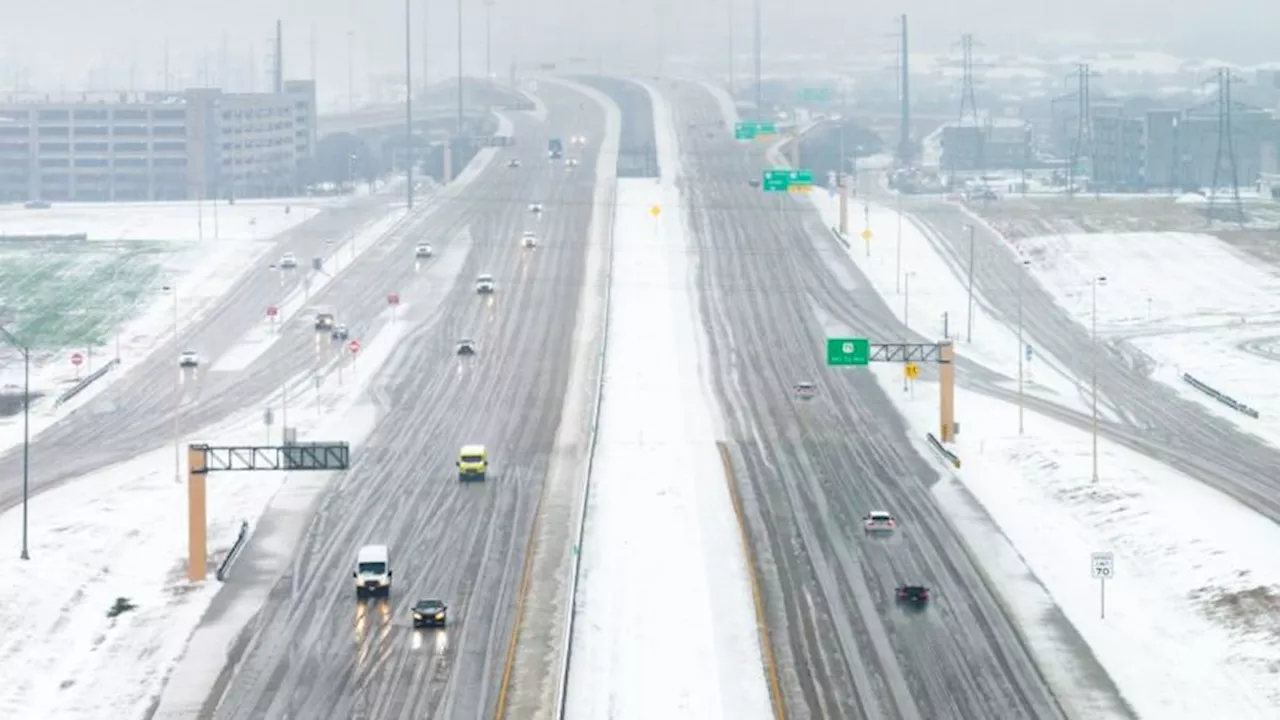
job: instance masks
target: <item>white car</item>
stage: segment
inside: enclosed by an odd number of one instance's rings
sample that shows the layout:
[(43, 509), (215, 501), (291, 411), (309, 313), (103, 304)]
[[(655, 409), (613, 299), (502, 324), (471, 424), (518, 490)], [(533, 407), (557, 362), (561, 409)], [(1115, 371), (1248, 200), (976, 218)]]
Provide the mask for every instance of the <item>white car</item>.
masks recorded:
[(796, 396), (802, 399), (810, 399), (816, 395), (816, 386), (813, 382), (807, 381), (800, 381), (794, 387), (794, 391)]
[(536, 214), (543, 212), (543, 207), (541, 203), (531, 203), (528, 207), (529, 211)]
[(181, 353), (179, 360), (180, 367), (187, 368), (191, 368), (198, 367), (200, 363), (199, 355), (194, 351), (190, 350), (186, 350)]
[(585, 135), (576, 135), (576, 136), (571, 137), (570, 143), (581, 146), (586, 144), (586, 140)]
[(570, 169), (577, 167), (579, 161), (575, 158), (571, 158), (566, 161), (566, 167)]
[(535, 248), (537, 244), (536, 234), (532, 231), (525, 231), (522, 236), (521, 241), (521, 246), (524, 248)]
[(283, 254), (279, 262), (279, 266), (283, 269), (295, 269), (298, 264), (296, 257), (294, 253), (288, 252)]
[(477, 294), (489, 294), (495, 292), (495, 283), (492, 275), (486, 274), (482, 274), (477, 277), (475, 286)]
[(418, 243), (415, 247), (414, 253), (416, 258), (430, 258), (433, 254), (433, 249), (431, 245), (427, 243)]
[(877, 532), (891, 532), (896, 529), (897, 523), (893, 517), (888, 511), (880, 510), (873, 510), (864, 517), (864, 530), (866, 533)]

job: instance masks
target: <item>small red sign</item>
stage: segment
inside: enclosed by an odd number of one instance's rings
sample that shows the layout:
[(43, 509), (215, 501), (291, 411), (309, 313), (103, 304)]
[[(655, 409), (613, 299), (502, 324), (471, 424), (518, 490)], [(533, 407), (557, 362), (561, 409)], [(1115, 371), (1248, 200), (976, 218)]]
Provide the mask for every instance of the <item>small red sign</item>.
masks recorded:
[(78, 367), (82, 364), (84, 359), (81, 353), (76, 352), (71, 355), (71, 362), (74, 366)]
[(387, 295), (387, 300), (390, 305), (395, 306), (400, 304), (400, 296), (396, 293), (391, 293)]
[(267, 309), (267, 317), (274, 317), (278, 316), (278, 308), (275, 306), (269, 306)]
[(358, 340), (352, 340), (349, 344), (350, 351), (353, 355), (358, 353), (360, 349), (360, 344)]

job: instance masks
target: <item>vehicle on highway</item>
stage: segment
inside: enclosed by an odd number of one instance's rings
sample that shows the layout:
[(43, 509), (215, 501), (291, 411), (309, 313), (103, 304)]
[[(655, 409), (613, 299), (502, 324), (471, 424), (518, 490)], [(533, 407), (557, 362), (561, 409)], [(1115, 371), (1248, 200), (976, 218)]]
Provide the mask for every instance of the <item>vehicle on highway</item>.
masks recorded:
[(442, 627), (446, 625), (447, 607), (440, 599), (421, 599), (412, 607), (413, 628), (430, 627)]
[(864, 531), (868, 533), (877, 532), (893, 532), (896, 528), (897, 523), (889, 511), (879, 510), (873, 510), (864, 517)]
[(487, 452), (484, 445), (475, 444), (471, 445), (464, 445), (460, 450), (457, 465), (460, 481), (475, 480), (484, 481), (487, 473)]
[(930, 588), (920, 585), (904, 585), (898, 587), (895, 594), (896, 600), (901, 603), (905, 603), (915, 605), (922, 605), (928, 602), (930, 598)]
[(330, 333), (331, 339), (336, 340), (347, 340), (349, 337), (349, 330), (345, 324), (335, 324)]
[(812, 399), (816, 394), (816, 384), (810, 381), (799, 381), (794, 387), (794, 392), (797, 397), (801, 399)]
[(416, 258), (423, 259), (432, 257), (433, 253), (433, 247), (428, 243), (419, 243), (415, 246), (414, 253)]
[(321, 312), (316, 314), (315, 323), (315, 329), (318, 331), (329, 331), (335, 324), (335, 317), (332, 313), (326, 312)]
[(535, 248), (537, 244), (536, 234), (530, 230), (525, 230), (521, 239), (521, 246), (524, 248)]
[(575, 145), (581, 146), (585, 145), (587, 141), (585, 135), (578, 134), (571, 138), (571, 143)]
[(521, 167), (521, 162), (518, 158), (513, 158), (508, 161), (507, 167), (513, 169)]
[(529, 211), (536, 214), (543, 212), (543, 207), (541, 203), (533, 203), (528, 206)]
[(476, 352), (476, 347), (474, 341), (467, 338), (463, 338), (458, 341), (456, 350), (456, 354), (461, 355), (474, 355)]
[(278, 265), (283, 269), (296, 269), (298, 265), (297, 257), (291, 252), (287, 252), (282, 255)]
[(200, 363), (199, 355), (194, 350), (185, 350), (180, 354), (179, 363), (180, 367), (189, 368), (198, 367)]
[(579, 161), (575, 158), (571, 158), (566, 161), (566, 166), (569, 170), (577, 167)]
[(761, 180), (757, 178), (752, 178), (748, 181), (750, 187), (754, 188), (758, 188), (761, 184)]
[(385, 597), (390, 593), (393, 574), (387, 545), (365, 545), (358, 550), (356, 569), (353, 573), (358, 598), (381, 595)]
[(548, 143), (548, 155), (549, 159), (557, 159), (563, 157), (564, 147), (562, 141), (558, 138), (551, 138)]
[(495, 292), (495, 283), (491, 274), (482, 274), (477, 277), (475, 286), (477, 294), (490, 294)]

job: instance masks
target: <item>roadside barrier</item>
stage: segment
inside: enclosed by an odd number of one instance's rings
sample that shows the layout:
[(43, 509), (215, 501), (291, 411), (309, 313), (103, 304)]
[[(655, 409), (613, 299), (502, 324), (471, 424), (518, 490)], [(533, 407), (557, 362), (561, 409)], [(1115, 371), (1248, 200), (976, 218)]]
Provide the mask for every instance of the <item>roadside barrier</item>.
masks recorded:
[(229, 573), (230, 566), (243, 547), (247, 539), (249, 527), (248, 521), (242, 521), (239, 532), (235, 541), (226, 556), (222, 561), (216, 571), (216, 579), (220, 582), (224, 582)]
[(961, 461), (959, 457), (949, 450), (931, 433), (927, 433), (926, 438), (929, 444), (934, 451), (945, 460), (951, 464), (953, 468), (958, 469), (961, 467)]
[(1259, 411), (1215, 389), (1187, 373), (1182, 373), (1182, 379), (1191, 386), (1227, 406), (1254, 419), (1260, 418)]
[(63, 404), (76, 396), (94, 382), (102, 377), (120, 363), (118, 359), (112, 359), (102, 367), (85, 377), (57, 398), (54, 405), (55, 409)]

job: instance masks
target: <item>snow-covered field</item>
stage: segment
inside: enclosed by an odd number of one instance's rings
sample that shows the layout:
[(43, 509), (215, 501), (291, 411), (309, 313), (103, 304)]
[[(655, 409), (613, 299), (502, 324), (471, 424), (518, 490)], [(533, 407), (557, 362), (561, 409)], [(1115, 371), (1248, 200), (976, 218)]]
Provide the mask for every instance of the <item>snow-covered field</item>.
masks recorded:
[[(1280, 706), (1280, 647), (1274, 641), (1280, 630), (1280, 568), (1272, 558), (1280, 536), (1280, 528), (1231, 499), (1166, 466), (1102, 439), (1099, 444), (1100, 483), (1091, 483), (1091, 437), (1085, 432), (1029, 412), (1024, 436), (971, 422), (953, 449), (964, 461), (958, 477), (980, 502), (1090, 647), (1139, 717), (1166, 720), (1218, 717), (1265, 718)], [(931, 453), (920, 439), (936, 425), (938, 386), (919, 382), (912, 398), (903, 397), (900, 373), (888, 366), (872, 370), (909, 419), (922, 453)], [(957, 412), (973, 419), (1009, 413), (1007, 403), (957, 390)], [(1105, 619), (1101, 617), (1101, 586), (1090, 575), (1090, 554), (1098, 551), (1115, 553), (1115, 579), (1107, 583)], [(1005, 593), (1021, 624), (1033, 630), (1042, 620), (1042, 607), (1032, 592)], [(1086, 697), (1080, 717), (1105, 717)], [(1017, 578), (1022, 568), (996, 567), (993, 573)], [(1062, 669), (1048, 662), (1050, 679)], [(978, 559), (990, 564), (987, 553), (978, 548)], [(1080, 703), (1081, 697), (1068, 695), (1067, 702)]]
[[(615, 265), (628, 271), (613, 278), (603, 401), (582, 555), (566, 714), (570, 718), (671, 718), (744, 720), (771, 717), (743, 549), (716, 444), (717, 411), (701, 368), (697, 293), (676, 184), (679, 158), (671, 116), (664, 100), (654, 92), (655, 127), (664, 176), (661, 180), (619, 180), (614, 241)], [(665, 612), (661, 607), (669, 598), (679, 598), (679, 612)], [(647, 211), (656, 204), (665, 210), (656, 220)]]
[(46, 210), (32, 210), (17, 206), (0, 206), (0, 236), (87, 234), (90, 241), (117, 240), (178, 242), (182, 241), (245, 240), (274, 236), (313, 216), (327, 206), (342, 202), (346, 198), (291, 198), (267, 200), (242, 200), (235, 203), (190, 201), (143, 203), (75, 203), (57, 204)]
[[(1089, 278), (1104, 275), (1107, 281), (1097, 289), (1097, 317), (1099, 334), (1114, 340), (1125, 340), (1143, 352), (1154, 362), (1153, 375), (1190, 399), (1280, 447), (1280, 432), (1267, 421), (1280, 413), (1280, 384), (1273, 381), (1280, 368), (1280, 313), (1280, 269), (1263, 263), (1213, 236), (1181, 233), (1120, 233), (1045, 236), (1019, 240), (1019, 246), (1032, 261), (1032, 274), (1082, 324), (1089, 324), (1093, 307)], [(1193, 388), (1180, 378), (1185, 372), (1262, 413), (1256, 420), (1233, 410)]]
[[(1102, 481), (1091, 484), (1090, 435), (1028, 411), (1026, 434), (1017, 436), (1014, 424), (989, 421), (1016, 412), (1008, 404), (958, 389), (956, 408), (967, 429), (954, 449), (964, 462), (957, 476), (1016, 549), (1016, 558), (982, 544), (977, 554), (1023, 626), (1050, 679), (1082, 717), (1110, 717), (1117, 711), (1075, 669), (1044, 620), (1049, 597), (1065, 614), (1116, 683), (1125, 699), (1142, 718), (1265, 717), (1280, 704), (1280, 652), (1273, 641), (1280, 631), (1280, 574), (1267, 552), (1280, 540), (1280, 530), (1247, 508), (1167, 466), (1103, 440), (1098, 447)], [(1166, 235), (1143, 237), (1095, 235), (1022, 239), (1017, 246), (1032, 259), (1028, 281), (1042, 283), (1080, 322), (1088, 323), (1092, 307), (1089, 278), (1108, 275), (1098, 299), (1100, 333), (1128, 337), (1145, 349), (1163, 343), (1182, 355), (1182, 369), (1207, 374), (1217, 357), (1196, 344), (1245, 320), (1255, 324), (1274, 321), (1265, 299), (1277, 289), (1274, 275), (1210, 236)], [(931, 453), (922, 436), (936, 427), (937, 385), (918, 382), (912, 393), (902, 394), (900, 369), (874, 365), (877, 376), (911, 422), (922, 454)], [(953, 277), (948, 281), (941, 259), (928, 244), (912, 240), (904, 222), (903, 257), (935, 291), (939, 306), (964, 308), (966, 288)], [(862, 227), (860, 213), (851, 213), (852, 256), (891, 306), (903, 298), (894, 293), (895, 254), (874, 245), (870, 260), (856, 238)], [(1100, 617), (1100, 585), (1089, 575), (1090, 553), (1114, 552), (1117, 578), (1108, 584), (1106, 620)], [(945, 481), (935, 491), (967, 538), (982, 537), (979, 524)], [(997, 354), (960, 343), (959, 352), (1007, 373)], [(896, 237), (896, 227), (879, 228), (872, 206), (873, 240)], [(991, 333), (998, 324), (992, 318), (977, 318), (974, 335)], [(1206, 363), (1191, 370), (1185, 358), (1204, 354)], [(912, 284), (912, 325), (919, 304)], [(895, 212), (881, 209), (880, 215), (896, 224)], [(1253, 372), (1267, 361), (1254, 357)], [(835, 203), (814, 198), (819, 207)]]
[[(15, 552), (0, 559), (0, 663), (0, 717), (24, 720), (55, 718), (141, 718), (152, 705), (218, 588), (211, 572), (235, 538), (242, 520), (253, 525), (270, 502), (290, 483), (288, 473), (232, 473), (212, 476), (209, 487), (208, 525), (212, 561), (210, 581), (192, 586), (185, 579), (186, 535), (186, 487), (173, 481), (173, 450), (164, 448), (34, 497), (31, 503), (32, 532), (31, 561), (20, 561)], [(394, 350), (402, 324), (384, 324), (385, 329), (361, 349), (359, 374), (341, 385), (330, 375), (318, 394), (310, 391), (311, 373), (294, 378), (289, 423), (299, 429), (299, 440), (342, 439), (358, 446), (371, 426), (352, 420), (360, 416), (358, 400), (367, 381)], [(266, 439), (260, 407), (235, 420), (189, 435), (183, 442), (256, 443)], [(0, 545), (18, 548), (20, 528), (19, 508), (0, 515)], [(136, 607), (113, 619), (106, 614), (118, 598), (126, 598)], [(222, 662), (226, 652), (210, 661)]]

